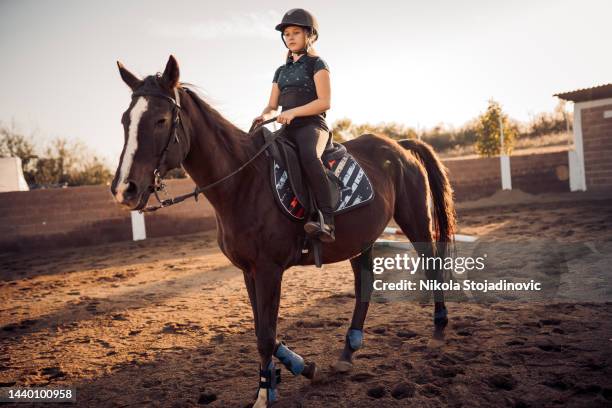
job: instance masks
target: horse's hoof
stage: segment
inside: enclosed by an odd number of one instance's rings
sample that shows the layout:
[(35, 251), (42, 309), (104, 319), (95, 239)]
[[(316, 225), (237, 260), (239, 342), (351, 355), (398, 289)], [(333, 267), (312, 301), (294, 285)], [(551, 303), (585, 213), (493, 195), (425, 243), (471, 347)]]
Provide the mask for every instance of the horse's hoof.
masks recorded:
[(269, 401), (267, 397), (265, 392), (261, 393), (258, 393), (257, 399), (256, 399), (254, 403), (248, 405), (249, 407), (254, 408), (267, 408), (274, 405), (278, 402), (278, 398), (274, 401)]
[(259, 393), (257, 398), (255, 401), (251, 406), (253, 408), (267, 408), (268, 404), (267, 399), (264, 391), (263, 395), (262, 393)]
[(315, 363), (313, 362), (309, 362), (305, 364), (304, 369), (301, 374), (308, 379), (312, 381), (314, 381), (317, 374), (317, 368)]
[(445, 339), (445, 328), (443, 327), (436, 327), (434, 330), (433, 336), (432, 337), (437, 340), (444, 341)]
[(352, 370), (353, 369), (353, 365), (352, 363), (347, 361), (340, 360), (331, 366), (331, 367), (334, 372), (339, 373), (346, 373)]
[(427, 346), (429, 348), (435, 349), (443, 347), (445, 345), (445, 341), (443, 333), (440, 337), (440, 335), (433, 334), (435, 335), (430, 339), (429, 340)]

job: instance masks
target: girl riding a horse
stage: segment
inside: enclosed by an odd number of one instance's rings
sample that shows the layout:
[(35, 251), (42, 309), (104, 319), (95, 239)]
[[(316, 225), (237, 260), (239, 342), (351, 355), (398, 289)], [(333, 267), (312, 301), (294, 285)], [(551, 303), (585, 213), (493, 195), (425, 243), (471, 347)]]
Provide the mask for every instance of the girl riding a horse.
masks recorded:
[[(268, 159), (253, 141), (253, 132), (244, 132), (225, 118), (180, 79), (179, 65), (174, 56), (170, 56), (163, 74), (139, 78), (118, 62), (119, 73), (132, 92), (131, 102), (122, 117), (124, 145), (110, 190), (117, 202), (127, 209), (144, 211), (151, 194), (163, 190), (163, 177), (168, 171), (182, 166), (197, 186), (193, 193), (165, 200), (153, 209), (166, 207), (202, 193), (215, 210), (217, 241), (222, 252), (242, 272), (253, 314), (260, 363), (258, 388), (254, 408), (264, 408), (278, 400), (277, 386), (280, 381), (280, 369), (276, 368), (275, 358), (294, 375), (315, 380), (317, 371), (315, 362), (306, 360), (281, 342), (278, 324), (283, 274), (293, 266), (315, 264), (314, 251), (303, 252), (302, 227), (286, 217), (279, 209), (271, 191)], [(269, 105), (256, 121), (260, 121), (280, 104), (284, 108), (277, 120), (288, 128), (289, 136), (295, 139), (318, 202), (328, 217), (319, 227), (321, 237), (333, 238), (337, 232), (339, 239), (327, 245), (322, 257), (323, 264), (349, 260), (354, 274), (355, 296), (352, 317), (346, 329), (344, 346), (333, 366), (334, 372), (352, 371), (354, 355), (364, 345), (364, 329), (373, 281), (373, 246), (393, 218), (421, 257), (446, 256), (452, 251), (456, 219), (451, 186), (446, 168), (430, 146), (420, 140), (408, 139), (397, 142), (383, 135), (363, 134), (342, 144), (360, 165), (370, 181), (375, 193), (370, 203), (336, 215), (336, 232), (325, 192), (318, 189), (324, 184), (320, 152), (329, 139), (323, 115), (329, 107), (329, 78), (326, 63), (307, 50), (318, 35), (316, 23), (310, 14), (298, 8), (287, 13), (278, 27), (290, 51), (287, 63), (277, 70)], [(433, 290), (433, 341), (443, 342), (448, 319), (443, 290)], [(428, 280), (444, 281), (443, 268), (430, 268), (425, 271)], [(331, 338), (330, 347), (337, 341)]]
[(262, 114), (253, 120), (254, 126), (272, 117), (278, 106), (282, 106), (282, 111), (276, 120), (285, 126), (286, 133), (297, 145), (301, 164), (317, 205), (323, 216), (324, 222), (322, 226), (319, 220), (306, 222), (304, 229), (310, 236), (318, 236), (321, 241), (329, 243), (335, 241), (332, 199), (327, 184), (325, 171), (320, 158), (329, 140), (329, 130), (325, 120), (326, 112), (330, 107), (330, 86), (329, 69), (325, 61), (315, 54), (312, 44), (318, 39), (318, 24), (313, 15), (304, 9), (292, 9), (285, 14), (280, 24), (276, 25), (276, 30), (280, 31), (283, 42), (288, 49), (286, 63), (278, 67), (274, 75), (270, 99)]

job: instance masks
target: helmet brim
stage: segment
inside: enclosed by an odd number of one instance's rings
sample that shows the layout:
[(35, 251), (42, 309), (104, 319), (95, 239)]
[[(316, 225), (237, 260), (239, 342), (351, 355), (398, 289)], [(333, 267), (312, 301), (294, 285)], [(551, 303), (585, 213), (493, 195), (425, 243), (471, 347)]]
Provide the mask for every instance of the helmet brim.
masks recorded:
[(282, 33), (286, 27), (292, 26), (296, 26), (304, 28), (312, 28), (309, 26), (305, 26), (300, 24), (290, 23), (279, 23), (275, 28), (275, 30), (279, 31)]

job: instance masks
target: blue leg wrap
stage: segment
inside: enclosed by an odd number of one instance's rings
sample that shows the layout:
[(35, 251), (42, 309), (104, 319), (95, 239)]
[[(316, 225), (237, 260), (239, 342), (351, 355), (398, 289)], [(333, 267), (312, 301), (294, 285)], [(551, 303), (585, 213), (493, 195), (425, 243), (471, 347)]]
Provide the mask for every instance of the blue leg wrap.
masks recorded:
[(295, 376), (299, 375), (303, 372), (305, 365), (304, 360), (301, 356), (290, 349), (281, 341), (274, 354), (285, 367)]
[(434, 313), (434, 323), (438, 320), (447, 318), (448, 313), (446, 308)]
[(273, 360), (268, 365), (266, 370), (260, 370), (260, 379), (259, 388), (267, 389), (268, 402), (273, 402), (278, 400), (277, 385), (281, 381), (280, 376), (280, 369), (276, 369)]
[(363, 332), (362, 330), (354, 329), (349, 329), (346, 338), (348, 344), (352, 351), (355, 351), (361, 348), (363, 344)]

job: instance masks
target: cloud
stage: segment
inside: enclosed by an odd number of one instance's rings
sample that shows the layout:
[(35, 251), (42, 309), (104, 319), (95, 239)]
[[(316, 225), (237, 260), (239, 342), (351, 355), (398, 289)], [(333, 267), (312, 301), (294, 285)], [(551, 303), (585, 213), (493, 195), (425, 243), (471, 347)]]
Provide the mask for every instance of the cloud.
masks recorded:
[(222, 38), (250, 38), (257, 37), (269, 39), (278, 38), (279, 34), (274, 29), (275, 25), (282, 19), (282, 15), (276, 11), (272, 10), (262, 12), (253, 12), (235, 16), (222, 20), (209, 20), (187, 25), (179, 23), (170, 23), (151, 20), (150, 29), (150, 34), (160, 37), (203, 40)]

